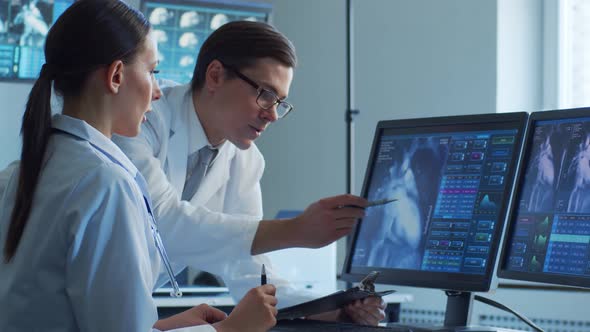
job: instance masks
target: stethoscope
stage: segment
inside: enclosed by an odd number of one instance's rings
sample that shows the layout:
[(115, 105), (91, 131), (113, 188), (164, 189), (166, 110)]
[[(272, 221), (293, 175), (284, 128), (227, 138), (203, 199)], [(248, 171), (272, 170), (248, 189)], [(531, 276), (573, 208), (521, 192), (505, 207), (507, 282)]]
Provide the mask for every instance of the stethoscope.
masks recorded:
[[(170, 283), (174, 289), (170, 293), (171, 298), (172, 297), (178, 298), (182, 296), (182, 293), (175, 278), (173, 270), (159, 233), (150, 205), (148, 196), (147, 185), (139, 170), (134, 180), (142, 193), (146, 207), (149, 216), (150, 226), (154, 239), (155, 244), (169, 277)], [(120, 161), (115, 158), (111, 154), (92, 142), (87, 140), (94, 148), (100, 151), (107, 156), (110, 160), (123, 167)], [(83, 138), (83, 137), (71, 132), (56, 128), (53, 128), (53, 131), (76, 137)]]
[(170, 292), (170, 296), (173, 297), (178, 298), (182, 296), (182, 293), (175, 278), (173, 270), (169, 259), (162, 241), (156, 224), (155, 223), (155, 219), (153, 216), (148, 199), (143, 195), (150, 221), (150, 226), (154, 239), (155, 245), (157, 249), (167, 271), (169, 277), (170, 283), (174, 289)]

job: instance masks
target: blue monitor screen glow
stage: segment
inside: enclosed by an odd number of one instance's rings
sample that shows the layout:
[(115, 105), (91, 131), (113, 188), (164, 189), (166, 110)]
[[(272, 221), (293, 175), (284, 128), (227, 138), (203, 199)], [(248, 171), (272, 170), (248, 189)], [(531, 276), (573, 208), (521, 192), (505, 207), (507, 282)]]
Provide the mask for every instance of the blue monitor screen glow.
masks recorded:
[(49, 29), (61, 14), (72, 4), (74, 0), (0, 0), (0, 80), (32, 80), (38, 77), (41, 67), (45, 61), (44, 54), (44, 42)]
[(590, 109), (578, 109), (533, 113), (531, 116), (527, 141), (524, 154), (526, 162), (519, 179), (516, 201), (507, 232), (499, 276), (507, 278), (590, 288)]
[(345, 267), (344, 278), (355, 281), (374, 269), (381, 272), (378, 282), (382, 283), (463, 291), (484, 291), (489, 289), (507, 208), (510, 197), (526, 120), (526, 113), (514, 113), (379, 122), (368, 165), (363, 194), (369, 201), (395, 197), (398, 201), (385, 205), (368, 208), (365, 216), (356, 227)]
[(153, 32), (158, 42), (160, 64), (157, 68), (161, 71), (157, 78), (172, 80), (181, 83), (187, 83), (191, 80), (196, 61), (201, 45), (212, 32), (227, 22), (241, 20), (246, 20), (267, 22), (272, 8), (270, 3), (261, 1), (229, 0), (147, 0), (141, 6), (142, 10), (149, 20), (153, 27)]

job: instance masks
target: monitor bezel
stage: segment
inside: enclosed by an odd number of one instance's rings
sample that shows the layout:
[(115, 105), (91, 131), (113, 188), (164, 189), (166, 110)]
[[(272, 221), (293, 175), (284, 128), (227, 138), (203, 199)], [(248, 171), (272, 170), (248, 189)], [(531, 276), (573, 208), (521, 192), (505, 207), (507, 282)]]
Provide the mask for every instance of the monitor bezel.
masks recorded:
[[(491, 255), (486, 268), (486, 273), (484, 275), (399, 269), (371, 268), (367, 267), (361, 268), (351, 266), (353, 253), (362, 220), (359, 220), (352, 233), (347, 250), (347, 255), (341, 276), (343, 280), (351, 282), (358, 282), (372, 271), (380, 271), (377, 283), (396, 285), (420, 287), (459, 291), (488, 291), (492, 283), (496, 261), (507, 213), (507, 209), (510, 199), (505, 199), (499, 211), (498, 224), (494, 232), (494, 238), (498, 239), (492, 244), (491, 252), (496, 253)], [(513, 155), (513, 165), (510, 169), (508, 178), (514, 179), (516, 169), (519, 164), (523, 138), (528, 115), (525, 111), (516, 113), (503, 113), (470, 115), (398, 120), (381, 121), (377, 124), (363, 184), (362, 197), (367, 197), (373, 169), (374, 155), (380, 143), (381, 132), (386, 129), (415, 130), (430, 128), (455, 126), (456, 127), (466, 127), (474, 125), (482, 125), (478, 128), (465, 131), (482, 131), (481, 126), (492, 129), (504, 124), (507, 129), (514, 129), (518, 130), (514, 147), (516, 150)], [(513, 183), (508, 183), (504, 190), (504, 197), (510, 198), (512, 194)]]
[(508, 270), (506, 266), (509, 254), (509, 245), (510, 239), (515, 229), (517, 213), (521, 192), (520, 187), (524, 179), (524, 175), (527, 169), (530, 155), (532, 150), (529, 146), (534, 135), (535, 123), (539, 121), (556, 120), (583, 118), (590, 118), (590, 107), (579, 108), (534, 112), (529, 117), (526, 136), (524, 140), (522, 153), (523, 157), (523, 162), (516, 177), (514, 196), (514, 203), (511, 207), (507, 218), (505, 235), (500, 255), (497, 273), (500, 278), (523, 281), (538, 282), (556, 285), (586, 288), (590, 288), (590, 278), (559, 275), (552, 275), (541, 273), (536, 273)]
[(266, 14), (266, 23), (270, 22), (273, 6), (273, 2), (270, 0), (140, 0), (139, 5), (140, 11), (145, 15), (147, 15), (146, 10), (147, 9), (146, 4), (157, 2), (181, 6), (197, 6), (218, 9), (216, 8), (226, 9), (255, 11)]

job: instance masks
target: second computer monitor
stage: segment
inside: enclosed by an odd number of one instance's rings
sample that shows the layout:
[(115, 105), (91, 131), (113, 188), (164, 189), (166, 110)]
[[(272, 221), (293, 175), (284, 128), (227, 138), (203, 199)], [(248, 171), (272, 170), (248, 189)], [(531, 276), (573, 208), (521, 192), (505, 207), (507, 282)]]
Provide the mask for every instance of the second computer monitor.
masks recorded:
[(510, 113), (389, 121), (383, 121), (378, 124), (364, 182), (363, 195), (370, 200), (393, 198), (398, 200), (388, 204), (368, 208), (355, 230), (343, 274), (345, 280), (358, 281), (371, 270), (381, 271), (378, 283), (424, 287), (463, 291), (484, 291), (489, 289), (509, 199), (527, 117), (526, 113)]
[(508, 226), (499, 272), (500, 276), (505, 278), (590, 288), (590, 108), (531, 113), (525, 147), (522, 171), (519, 177), (513, 208)]

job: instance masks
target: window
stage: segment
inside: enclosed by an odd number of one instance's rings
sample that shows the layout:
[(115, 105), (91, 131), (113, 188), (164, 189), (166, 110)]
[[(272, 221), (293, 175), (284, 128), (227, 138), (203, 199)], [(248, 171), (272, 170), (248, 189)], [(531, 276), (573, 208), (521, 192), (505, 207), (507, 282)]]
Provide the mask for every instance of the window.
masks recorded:
[[(551, 38), (552, 33), (556, 36), (554, 41), (548, 40), (546, 48), (546, 56), (553, 61), (556, 72), (553, 76), (549, 75), (545, 85), (554, 89), (555, 101), (548, 104), (556, 104), (558, 108), (566, 108), (590, 106), (590, 0), (553, 0), (547, 2), (545, 7), (548, 14), (545, 16), (548, 21), (547, 35)], [(557, 84), (549, 82), (553, 78)], [(552, 94), (546, 88), (545, 93)], [(553, 67), (548, 63), (548, 68)], [(549, 30), (553, 28), (553, 33)], [(554, 53), (553, 58), (550, 53)], [(551, 20), (552, 15), (555, 19)]]

